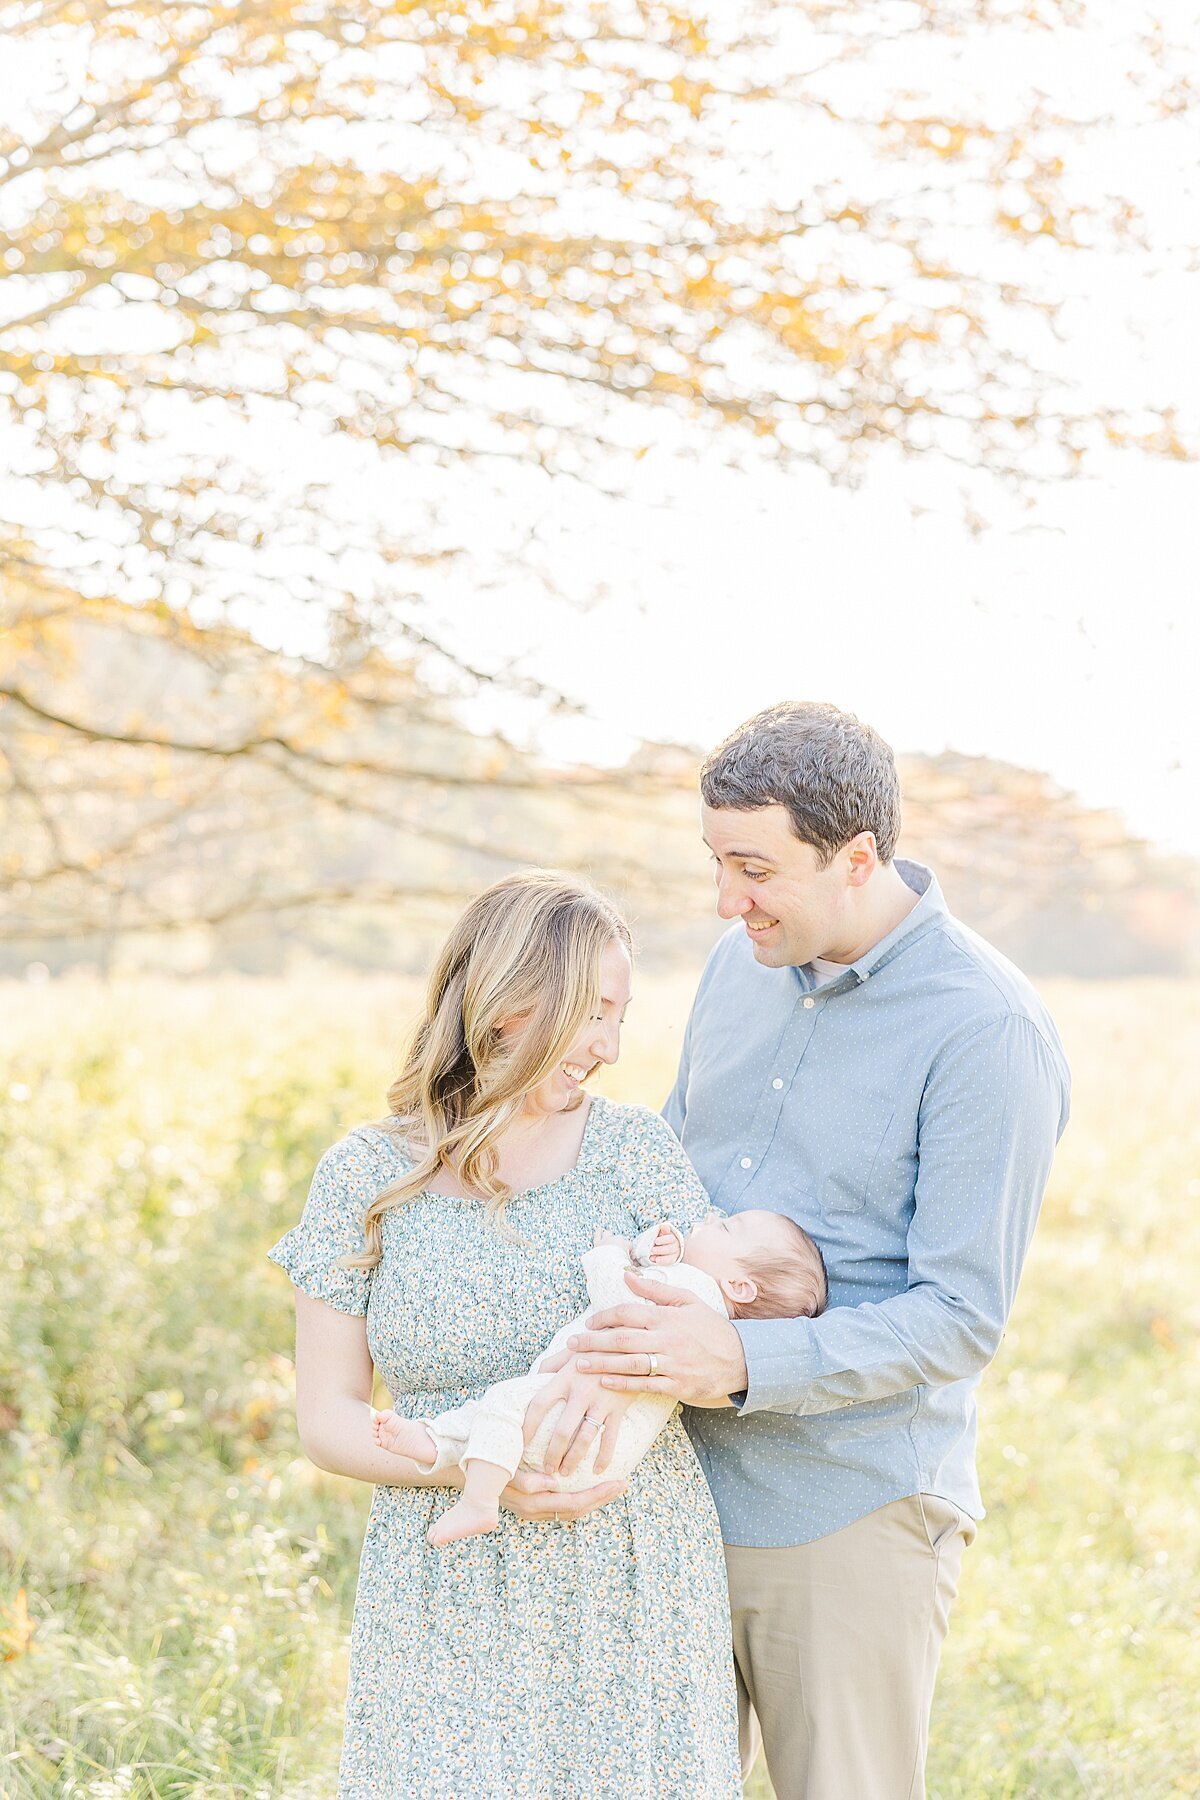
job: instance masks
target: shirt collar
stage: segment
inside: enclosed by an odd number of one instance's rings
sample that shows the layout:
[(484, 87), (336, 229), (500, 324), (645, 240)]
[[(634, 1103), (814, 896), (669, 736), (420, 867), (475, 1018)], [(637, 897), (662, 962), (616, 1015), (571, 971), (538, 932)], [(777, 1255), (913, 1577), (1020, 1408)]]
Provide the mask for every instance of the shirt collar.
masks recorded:
[[(826, 986), (829, 993), (842, 991), (848, 978), (853, 975), (859, 985), (880, 969), (915, 938), (949, 913), (938, 880), (926, 865), (897, 857), (893, 865), (907, 886), (919, 895), (918, 902), (894, 929), (846, 968), (845, 974)], [(797, 976), (807, 991), (816, 986), (806, 965), (796, 968)]]

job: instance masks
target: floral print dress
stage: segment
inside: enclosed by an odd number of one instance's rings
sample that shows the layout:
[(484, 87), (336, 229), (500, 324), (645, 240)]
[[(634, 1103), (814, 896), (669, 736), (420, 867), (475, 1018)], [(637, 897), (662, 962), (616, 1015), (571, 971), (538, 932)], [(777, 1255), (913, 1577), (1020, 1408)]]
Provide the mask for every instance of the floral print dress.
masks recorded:
[[(457, 1498), (450, 1488), (376, 1487), (361, 1557), (339, 1791), (345, 1800), (729, 1800), (740, 1795), (735, 1691), (724, 1563), (715, 1509), (677, 1412), (632, 1476), (625, 1495), (576, 1523), (526, 1522), (503, 1510), (497, 1531), (434, 1550), (425, 1542), (429, 1524)], [(338, 1260), (363, 1248), (362, 1215), (374, 1196), (409, 1166), (394, 1136), (373, 1126), (354, 1130), (321, 1158), (300, 1223), (269, 1252), (301, 1290), (367, 1322), (369, 1351), (400, 1413), (425, 1418), (478, 1395), (489, 1383), (527, 1372), (558, 1328), (588, 1304), (580, 1260), (599, 1226), (629, 1237), (661, 1217), (687, 1228), (711, 1209), (706, 1194), (669, 1126), (650, 1110), (592, 1098), (577, 1165), (559, 1180), (514, 1197), (504, 1215), (519, 1243), (501, 1234), (476, 1201), (429, 1193), (384, 1215), (382, 1261), (369, 1273), (341, 1270)]]

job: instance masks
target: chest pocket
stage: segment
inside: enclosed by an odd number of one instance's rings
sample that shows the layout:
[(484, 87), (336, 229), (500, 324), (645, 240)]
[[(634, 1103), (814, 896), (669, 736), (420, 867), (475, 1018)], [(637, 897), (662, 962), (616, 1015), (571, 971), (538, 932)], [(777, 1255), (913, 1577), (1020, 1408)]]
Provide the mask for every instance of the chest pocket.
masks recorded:
[(823, 1209), (830, 1214), (845, 1214), (864, 1210), (871, 1192), (873, 1177), (880, 1163), (885, 1141), (896, 1112), (895, 1102), (882, 1098), (848, 1094), (843, 1096), (837, 1117), (832, 1121), (833, 1135), (827, 1142), (825, 1178), (822, 1184)]

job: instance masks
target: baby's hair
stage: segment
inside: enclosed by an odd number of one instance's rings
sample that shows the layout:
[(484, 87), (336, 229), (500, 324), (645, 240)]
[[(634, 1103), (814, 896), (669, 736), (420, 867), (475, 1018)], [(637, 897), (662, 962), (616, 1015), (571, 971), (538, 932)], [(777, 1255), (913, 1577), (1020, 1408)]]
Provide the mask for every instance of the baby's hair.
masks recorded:
[(732, 1305), (732, 1317), (744, 1319), (816, 1317), (826, 1308), (828, 1296), (827, 1272), (820, 1248), (802, 1228), (785, 1215), (776, 1214), (780, 1229), (771, 1247), (744, 1253), (738, 1259), (759, 1290), (752, 1301)]

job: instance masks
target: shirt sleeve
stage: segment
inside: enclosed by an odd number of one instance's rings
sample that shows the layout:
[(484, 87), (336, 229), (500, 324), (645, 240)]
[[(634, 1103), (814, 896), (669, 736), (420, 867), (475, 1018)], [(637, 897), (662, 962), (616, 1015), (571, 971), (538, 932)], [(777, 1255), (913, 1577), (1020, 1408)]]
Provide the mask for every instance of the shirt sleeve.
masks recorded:
[(811, 1415), (849, 1404), (879, 1400), (917, 1386), (945, 1384), (975, 1375), (993, 1358), (1001, 1340), (1038, 1214), (1057, 1141), (1066, 1122), (1068, 1093), (1062, 1062), (1032, 1021), (1015, 1014), (986, 1024), (948, 1047), (930, 1073), (918, 1115), (918, 1180), (908, 1238), (907, 1291), (878, 1302), (830, 1310), (816, 1319), (738, 1321), (749, 1374), (739, 1410)]
[(683, 1138), (687, 1112), (687, 1093), (689, 1084), (693, 1033), (696, 1019), (717, 970), (727, 958), (734, 939), (733, 930), (727, 930), (717, 941), (711, 950), (700, 978), (685, 1028), (675, 1083), (662, 1109), (662, 1115), (679, 1139)]
[(630, 1119), (618, 1164), (618, 1172), (628, 1208), (636, 1220), (639, 1232), (664, 1219), (686, 1230), (714, 1210), (700, 1179), (671, 1126), (659, 1115), (641, 1106), (628, 1108)]
[(367, 1312), (372, 1272), (339, 1268), (340, 1259), (365, 1252), (363, 1225), (366, 1208), (399, 1173), (384, 1149), (358, 1133), (352, 1133), (325, 1152), (316, 1169), (300, 1221), (268, 1253), (269, 1258), (283, 1268), (297, 1288), (347, 1314), (361, 1316)]
[(694, 1003), (685, 1028), (676, 1081), (664, 1105), (662, 1115), (677, 1137), (682, 1138), (686, 1114), (687, 1090), (690, 1071), (691, 1043), (693, 1022), (695, 1015)]

